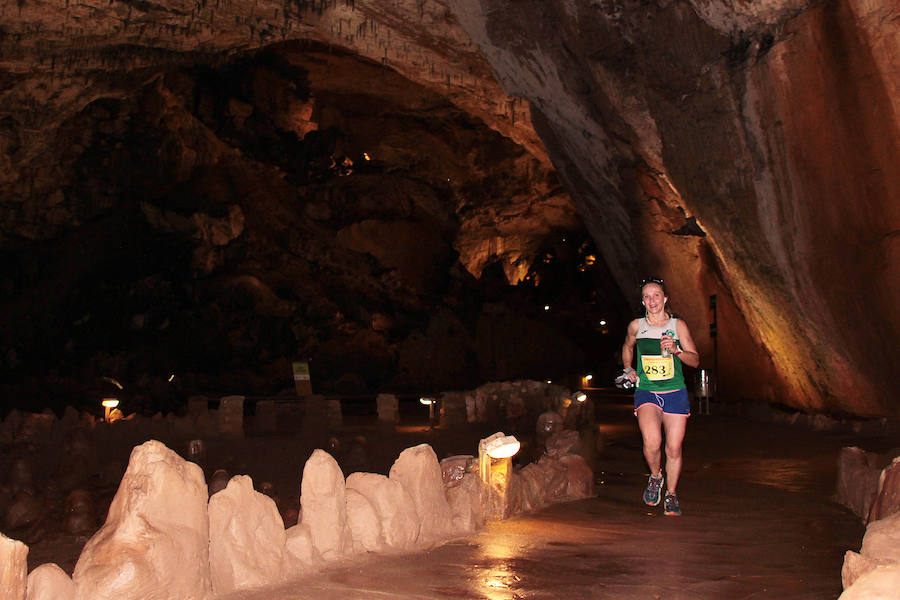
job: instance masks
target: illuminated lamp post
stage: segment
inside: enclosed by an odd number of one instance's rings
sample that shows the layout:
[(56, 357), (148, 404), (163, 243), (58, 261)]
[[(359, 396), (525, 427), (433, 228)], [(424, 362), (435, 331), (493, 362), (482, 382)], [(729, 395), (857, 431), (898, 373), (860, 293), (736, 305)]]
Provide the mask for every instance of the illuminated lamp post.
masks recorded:
[(591, 387), (591, 382), (593, 378), (593, 374), (588, 374), (582, 377), (582, 387), (587, 388)]
[(116, 408), (119, 404), (119, 400), (116, 398), (104, 398), (101, 402), (101, 404), (104, 408), (104, 419), (106, 422), (110, 422), (110, 417), (112, 410)]
[(429, 407), (429, 427), (433, 426), (434, 420), (434, 407), (436, 403), (435, 399), (431, 397), (420, 397), (420, 403)]
[(509, 482), (512, 471), (512, 457), (520, 450), (520, 442), (513, 436), (499, 432), (479, 441), (479, 469), (485, 494), (485, 514), (488, 519), (498, 520), (506, 518), (509, 512)]

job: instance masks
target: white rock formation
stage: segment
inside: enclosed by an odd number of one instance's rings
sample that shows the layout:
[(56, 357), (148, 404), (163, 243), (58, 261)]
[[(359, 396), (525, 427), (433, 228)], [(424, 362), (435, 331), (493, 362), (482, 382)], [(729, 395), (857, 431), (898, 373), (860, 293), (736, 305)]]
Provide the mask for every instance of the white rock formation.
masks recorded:
[(900, 456), (894, 457), (891, 463), (883, 469), (879, 476), (877, 491), (868, 517), (870, 521), (878, 520), (900, 512)]
[[(894, 565), (900, 565), (900, 513), (896, 513), (890, 517), (876, 521), (871, 522), (867, 527), (859, 553), (848, 551), (845, 556), (841, 574), (843, 587), (848, 590), (853, 587), (869, 572), (884, 567)], [(900, 590), (900, 585), (895, 589)]]
[(452, 512), (445, 496), (441, 468), (436, 455), (428, 444), (420, 444), (403, 451), (391, 467), (389, 477), (402, 484), (413, 500), (421, 525), (419, 540), (420, 544), (436, 543), (453, 535), (452, 522)]
[(372, 473), (353, 473), (346, 480), (346, 490), (355, 490), (367, 498), (374, 508), (380, 519), (385, 542), (388, 548), (396, 550), (407, 551), (416, 547), (419, 534), (420, 523), (416, 507), (411, 497), (402, 484), (383, 475)]
[(322, 563), (322, 558), (313, 544), (309, 526), (300, 523), (286, 530), (286, 539), (284, 551), (284, 573), (285, 579), (297, 578), (307, 573)]
[(346, 495), (347, 516), (353, 542), (352, 546), (353, 552), (359, 553), (364, 552), (376, 552), (382, 550), (386, 545), (382, 529), (381, 521), (376, 510), (366, 497), (356, 490), (348, 489)]
[(254, 490), (251, 478), (245, 475), (232, 477), (225, 489), (209, 498), (209, 558), (212, 589), (215, 594), (224, 594), (244, 589), (279, 583), (284, 579), (282, 567), (286, 536), (282, 520), (274, 501), (269, 497)]
[(209, 593), (207, 490), (202, 471), (197, 465), (184, 460), (160, 442), (149, 441), (133, 449), (127, 469), (109, 509), (105, 524), (87, 543), (76, 565), (73, 575), (78, 600), (203, 600)]
[(840, 595), (838, 600), (897, 600), (900, 596), (900, 563), (893, 563), (889, 565), (876, 567), (863, 575)]
[(333, 457), (325, 451), (316, 449), (305, 464), (302, 477), (300, 502), (302, 513), (302, 523), (309, 528), (313, 545), (325, 560), (339, 558), (352, 550), (352, 538), (347, 520), (344, 477), (339, 466)]
[(26, 596), (27, 574), (27, 561), (28, 547), (22, 542), (11, 539), (0, 533), (0, 600), (24, 600)]
[(478, 473), (465, 473), (455, 485), (446, 488), (446, 494), (452, 517), (452, 526), (454, 534), (466, 534), (474, 532), (485, 523), (485, 511), (482, 482)]
[(68, 574), (55, 563), (46, 563), (35, 568), (27, 577), (27, 587), (26, 600), (74, 600), (76, 596), (75, 584)]

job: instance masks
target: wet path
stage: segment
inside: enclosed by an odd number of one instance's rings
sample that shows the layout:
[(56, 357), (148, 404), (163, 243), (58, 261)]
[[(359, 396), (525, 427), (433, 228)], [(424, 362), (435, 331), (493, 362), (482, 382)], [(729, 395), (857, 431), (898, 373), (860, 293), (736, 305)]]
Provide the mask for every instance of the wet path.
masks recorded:
[(638, 434), (629, 407), (612, 398), (597, 407), (607, 447), (598, 458), (597, 498), (553, 506), (540, 512), (490, 524), (476, 536), (408, 557), (373, 556), (353, 564), (342, 564), (285, 587), (231, 595), (231, 600), (371, 599), (375, 598), (424, 599), (642, 599), (834, 599), (841, 593), (840, 570), (845, 549), (858, 549), (864, 529), (855, 517), (832, 501), (836, 458), (840, 447), (854, 442), (841, 436), (770, 424), (750, 423), (728, 416), (692, 416), (685, 444), (685, 468), (679, 488), (683, 517), (663, 517), (661, 509), (642, 506), (639, 496), (646, 478)]

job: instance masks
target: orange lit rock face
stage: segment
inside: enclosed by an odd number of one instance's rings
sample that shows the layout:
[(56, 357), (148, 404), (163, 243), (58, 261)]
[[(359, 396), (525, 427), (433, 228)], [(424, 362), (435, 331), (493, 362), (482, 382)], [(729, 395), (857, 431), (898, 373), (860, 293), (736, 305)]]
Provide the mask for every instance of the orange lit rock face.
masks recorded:
[[(531, 99), (535, 126), (619, 281), (628, 289), (640, 278), (640, 264), (664, 275), (681, 312), (694, 323), (706, 367), (711, 366), (711, 341), (705, 331), (707, 295), (719, 296), (721, 391), (765, 398), (810, 410), (897, 416), (897, 405), (889, 400), (890, 349), (900, 326), (896, 301), (898, 262), (896, 244), (900, 190), (895, 165), (897, 161), (897, 25), (886, 25), (886, 8), (860, 3), (837, 2), (793, 16), (795, 5), (770, 3), (742, 11), (729, 3), (672, 4), (665, 7), (630, 4), (573, 8), (570, 15), (560, 4), (518, 3), (515, 11), (462, 11), (461, 20), (497, 71), (506, 89)], [(705, 237), (694, 239), (672, 234), (684, 229), (685, 217), (694, 217)]]
[[(900, 98), (898, 24), (890, 3), (841, 0), (809, 8), (797, 0), (746, 2), (696, 0), (686, 3), (519, 1), (512, 4), (462, 1), (208, 2), (195, 5), (172, 0), (139, 6), (116, 1), (99, 9), (57, 2), (0, 7), (6, 35), (0, 42), (0, 193), (5, 237), (43, 239), (104, 210), (111, 201), (100, 187), (76, 201), (59, 182), (77, 163), (81, 142), (66, 134), (87, 115), (100, 127), (121, 127), (124, 114), (98, 114), (116, 99), (129, 97), (170, 64), (202, 62), (287, 40), (316, 40), (361, 54), (423, 85), (521, 147), (503, 166), (531, 174), (531, 186), (494, 176), (478, 178), (480, 195), (454, 206), (455, 214), (435, 221), (459, 220), (451, 246), (472, 275), (498, 257), (508, 280), (520, 277), (544, 233), (573, 222), (568, 200), (547, 172), (549, 156), (621, 289), (628, 295), (647, 270), (664, 275), (679, 310), (693, 326), (707, 368), (711, 366), (712, 342), (706, 330), (708, 294), (719, 297), (719, 366), (722, 391), (822, 411), (897, 417), (890, 363), (900, 331), (898, 262)], [(199, 129), (188, 144), (173, 141), (191, 128), (179, 113), (177, 96), (162, 87), (145, 98), (168, 133), (169, 160), (160, 176), (218, 169), (234, 160), (227, 144)], [(342, 121), (326, 97), (300, 97), (268, 83), (253, 89), (283, 91), (228, 103), (226, 114), (237, 128), (252, 124), (254, 103), (278, 107), (277, 126), (302, 136)], [(384, 232), (395, 226), (382, 219), (347, 225), (338, 241), (353, 251), (364, 250), (362, 230)], [(416, 165), (417, 156), (399, 154), (388, 129), (359, 136), (397, 164)], [(197, 231), (235, 233), (235, 218), (219, 209)], [(208, 243), (192, 260), (212, 271), (223, 261), (223, 248)], [(423, 131), (434, 169), (465, 147), (444, 148)], [(309, 203), (303, 210), (316, 224), (335, 219), (328, 199)], [(394, 248), (373, 256), (399, 271), (420, 269)], [(324, 64), (310, 76), (331, 79), (337, 89), (352, 73)], [(289, 193), (274, 170), (249, 185)], [(313, 241), (295, 240), (295, 251), (307, 252)], [(269, 83), (272, 73), (260, 69), (254, 81)], [(452, 186), (469, 176), (447, 171)], [(487, 151), (468, 164), (490, 163)], [(279, 219), (242, 213), (247, 221)], [(415, 235), (404, 228), (399, 241)]]

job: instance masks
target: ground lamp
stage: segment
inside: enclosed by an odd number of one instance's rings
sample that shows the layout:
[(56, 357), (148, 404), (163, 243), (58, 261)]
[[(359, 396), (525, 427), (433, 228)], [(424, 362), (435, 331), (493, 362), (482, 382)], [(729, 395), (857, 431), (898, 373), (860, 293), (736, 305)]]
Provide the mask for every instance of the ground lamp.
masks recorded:
[(110, 417), (112, 410), (116, 408), (119, 404), (119, 400), (116, 398), (104, 398), (101, 403), (105, 411), (104, 415), (104, 419), (106, 422), (110, 422)]
[(496, 520), (505, 519), (509, 513), (509, 480), (512, 473), (512, 457), (520, 450), (520, 442), (513, 436), (499, 432), (479, 441), (479, 468), (486, 501), (486, 518)]
[(429, 407), (429, 426), (433, 425), (434, 421), (434, 407), (436, 403), (435, 399), (431, 397), (420, 397), (420, 403)]

